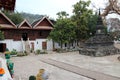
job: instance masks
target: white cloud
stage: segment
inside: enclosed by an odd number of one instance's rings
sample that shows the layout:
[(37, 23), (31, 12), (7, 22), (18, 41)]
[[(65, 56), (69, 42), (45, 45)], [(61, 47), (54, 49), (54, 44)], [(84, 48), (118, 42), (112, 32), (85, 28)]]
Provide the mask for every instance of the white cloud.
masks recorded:
[[(73, 5), (79, 1), (80, 0), (16, 0), (16, 10), (20, 12), (23, 12), (21, 11), (35, 14), (40, 14), (47, 15), (53, 18), (56, 18), (57, 17), (56, 14), (57, 13), (61, 11), (65, 11), (71, 15), (72, 15), (72, 8), (73, 10), (72, 5)], [(103, 8), (104, 8), (106, 1), (109, 1), (107, 0), (91, 0), (91, 1), (95, 6), (96, 7), (98, 8), (96, 9)], [(95, 7), (94, 10), (96, 10)], [(93, 9), (93, 6), (92, 7)]]
[(65, 11), (70, 14), (72, 14), (72, 5), (79, 1), (80, 0), (16, 0), (16, 10), (20, 12), (23, 12), (21, 11), (35, 14), (45, 14), (51, 17), (57, 18), (56, 17), (56, 13), (61, 11)]

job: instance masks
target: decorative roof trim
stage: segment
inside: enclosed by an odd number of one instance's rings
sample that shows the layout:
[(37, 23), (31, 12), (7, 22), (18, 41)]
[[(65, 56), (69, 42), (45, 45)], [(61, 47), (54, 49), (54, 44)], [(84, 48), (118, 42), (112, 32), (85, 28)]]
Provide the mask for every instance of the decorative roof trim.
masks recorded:
[(29, 22), (25, 19), (20, 23), (21, 24), (17, 27), (20, 28), (21, 28), (21, 26), (25, 23), (27, 23), (30, 28), (32, 28), (32, 27)]
[(39, 24), (45, 19), (47, 19), (49, 23), (53, 26), (53, 23), (45, 16), (40, 20), (39, 21), (39, 22), (34, 25), (33, 28), (34, 28)]
[(4, 13), (0, 11), (0, 14), (6, 19), (13, 25), (13, 27), (17, 28), (15, 24), (7, 17)]
[(47, 29), (51, 30), (54, 28), (52, 27), (45, 26), (41, 26), (33, 29), (44, 29), (49, 30)]

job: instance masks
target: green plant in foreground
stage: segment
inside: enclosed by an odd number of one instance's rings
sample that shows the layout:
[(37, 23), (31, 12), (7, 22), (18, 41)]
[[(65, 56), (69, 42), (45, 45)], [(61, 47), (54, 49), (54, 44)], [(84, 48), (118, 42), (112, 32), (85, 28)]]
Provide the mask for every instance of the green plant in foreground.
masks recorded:
[(18, 51), (17, 53), (16, 49), (13, 49), (10, 54), (13, 55), (17, 55)]
[(32, 74), (29, 78), (29, 80), (36, 80), (36, 77), (33, 75)]
[(38, 49), (36, 50), (36, 54), (40, 54), (41, 51)]

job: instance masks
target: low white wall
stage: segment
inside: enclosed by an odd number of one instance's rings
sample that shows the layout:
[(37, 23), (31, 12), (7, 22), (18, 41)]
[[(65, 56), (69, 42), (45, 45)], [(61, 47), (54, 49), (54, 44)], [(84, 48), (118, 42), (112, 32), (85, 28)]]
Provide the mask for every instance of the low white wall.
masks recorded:
[[(34, 43), (34, 50), (36, 51), (38, 49), (42, 50), (42, 42), (47, 42), (47, 50), (53, 50), (53, 44), (52, 40), (42, 39), (36, 39), (35, 41), (33, 40), (29, 41), (30, 47), (31, 48), (32, 47), (31, 43)], [(0, 43), (6, 43), (6, 47), (11, 51), (14, 49), (16, 49), (18, 51), (23, 51), (23, 46), (22, 41), (13, 41), (13, 39), (7, 39), (9, 40), (5, 39), (7, 40), (0, 41)]]
[(18, 51), (22, 51), (23, 49), (22, 50), (22, 45), (21, 41), (13, 41), (13, 39), (5, 39), (7, 40), (0, 41), (0, 43), (6, 43), (6, 48), (8, 48), (10, 52), (11, 51), (14, 49), (16, 49)]
[(23, 51), (22, 42), (20, 41), (13, 41), (12, 47), (13, 46), (12, 48), (17, 50), (18, 51)]
[(11, 51), (13, 48), (12, 44), (13, 46), (13, 40), (11, 39), (5, 39), (7, 40), (0, 41), (0, 43), (6, 43), (6, 48), (7, 48)]
[(36, 39), (35, 44), (34, 42), (35, 46), (35, 50), (39, 49), (42, 50), (42, 42), (45, 42), (47, 40), (45, 39)]
[(47, 40), (47, 50), (53, 50), (53, 41), (51, 40)]
[(47, 50), (53, 50), (53, 44), (52, 40), (42, 39), (36, 39), (35, 44), (34, 42), (35, 46), (35, 50), (39, 49), (42, 50), (42, 42), (47, 42)]

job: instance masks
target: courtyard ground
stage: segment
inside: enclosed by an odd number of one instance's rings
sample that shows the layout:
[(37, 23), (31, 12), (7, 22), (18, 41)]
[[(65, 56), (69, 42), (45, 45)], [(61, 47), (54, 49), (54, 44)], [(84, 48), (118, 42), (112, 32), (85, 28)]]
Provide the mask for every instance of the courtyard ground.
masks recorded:
[(81, 76), (77, 74), (67, 71), (51, 65), (46, 63), (41, 62), (40, 59), (40, 58), (51, 59), (63, 62), (77, 66), (82, 68), (87, 69), (94, 71), (100, 72), (106, 74), (118, 77), (120, 77), (120, 61), (118, 61), (117, 57), (120, 56), (120, 55), (116, 55), (101, 57), (92, 57), (81, 55), (77, 52), (60, 53), (57, 53), (49, 51), (48, 54), (44, 54), (38, 55), (30, 54), (29, 56), (19, 57), (12, 57), (11, 59), (14, 63), (15, 64), (14, 67), (15, 72), (14, 79), (15, 80), (28, 80), (29, 76), (31, 75), (35, 75), (37, 74), (39, 69), (43, 68), (50, 73), (49, 79), (47, 80), (67, 80), (65, 79), (70, 80), (91, 80), (83, 76)]

